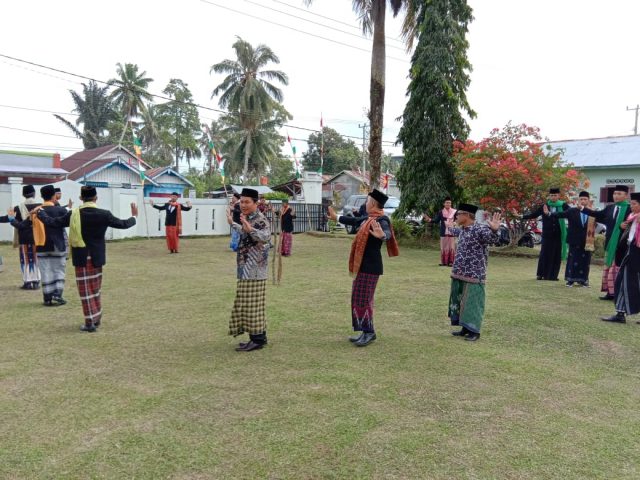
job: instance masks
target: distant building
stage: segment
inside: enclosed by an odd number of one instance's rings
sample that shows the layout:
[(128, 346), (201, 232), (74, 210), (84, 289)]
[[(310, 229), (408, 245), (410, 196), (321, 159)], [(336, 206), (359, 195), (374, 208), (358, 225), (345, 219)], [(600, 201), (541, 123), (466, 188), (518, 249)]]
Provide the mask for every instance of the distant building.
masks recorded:
[(169, 166), (148, 169), (145, 173), (146, 177), (153, 182), (145, 183), (144, 189), (145, 197), (168, 197), (172, 192), (176, 192), (185, 197), (185, 189), (194, 187), (193, 183), (182, 175), (175, 171)]
[(640, 136), (624, 136), (620, 137), (612, 137), (572, 140), (554, 141), (544, 144), (556, 149), (563, 149), (562, 159), (571, 163), (586, 175), (590, 182), (589, 191), (596, 196), (596, 207), (602, 207), (612, 202), (613, 187), (620, 184), (628, 186), (630, 192), (636, 191), (640, 178)]
[[(351, 195), (358, 194), (366, 194), (369, 190), (370, 181), (368, 172), (363, 176), (359, 171), (345, 170), (323, 181), (322, 194), (323, 199), (331, 200), (335, 201), (336, 206), (342, 207)], [(386, 180), (386, 174), (382, 174), (379, 183), (380, 189), (389, 195), (399, 198), (401, 194), (396, 182), (395, 176), (389, 174), (388, 179), (388, 187), (384, 188)]]
[[(61, 167), (68, 172), (67, 178), (83, 184), (100, 188), (142, 188), (142, 181), (141, 172), (148, 170), (152, 167), (124, 147), (115, 145), (108, 145), (92, 149), (80, 151), (68, 157), (61, 162)], [(144, 183), (148, 182), (152, 185), (157, 186), (157, 182), (148, 178)]]

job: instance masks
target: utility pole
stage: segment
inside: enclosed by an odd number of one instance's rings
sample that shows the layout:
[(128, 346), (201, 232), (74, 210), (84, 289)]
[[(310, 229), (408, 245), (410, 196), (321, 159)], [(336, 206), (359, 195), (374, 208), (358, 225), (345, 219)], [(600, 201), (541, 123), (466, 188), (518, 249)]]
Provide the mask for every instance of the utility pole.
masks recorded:
[(366, 122), (365, 124), (360, 124), (357, 126), (363, 130), (362, 137), (362, 171), (363, 179), (366, 171), (366, 131), (369, 126)]
[(638, 119), (640, 107), (640, 105), (636, 105), (636, 107), (632, 108), (626, 107), (626, 110), (629, 111), (635, 111), (635, 120), (634, 131), (634, 135), (638, 135)]

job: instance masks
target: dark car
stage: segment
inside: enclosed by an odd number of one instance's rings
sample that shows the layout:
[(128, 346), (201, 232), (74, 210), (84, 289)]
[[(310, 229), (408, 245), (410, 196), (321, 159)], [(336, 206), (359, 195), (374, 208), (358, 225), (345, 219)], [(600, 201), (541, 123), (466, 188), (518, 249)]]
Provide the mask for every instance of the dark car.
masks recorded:
[[(358, 213), (362, 207), (364, 212), (364, 206), (366, 202), (368, 195), (351, 195), (348, 199), (342, 210), (342, 216), (359, 216)], [(391, 216), (399, 206), (400, 202), (398, 198), (390, 196), (387, 201), (384, 208), (385, 215)], [(348, 233), (353, 234), (357, 233), (358, 227), (347, 225), (345, 227)]]

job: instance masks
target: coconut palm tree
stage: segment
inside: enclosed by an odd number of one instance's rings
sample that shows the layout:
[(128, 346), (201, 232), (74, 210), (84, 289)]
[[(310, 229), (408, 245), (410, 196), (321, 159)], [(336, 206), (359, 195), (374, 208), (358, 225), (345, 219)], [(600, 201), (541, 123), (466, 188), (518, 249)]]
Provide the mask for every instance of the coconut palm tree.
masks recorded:
[[(380, 169), (382, 154), (382, 132), (384, 116), (385, 84), (386, 56), (385, 27), (386, 10), (388, 2), (394, 17), (404, 11), (404, 17), (402, 31), (402, 36), (406, 43), (408, 51), (410, 50), (417, 32), (416, 12), (419, 0), (352, 0), (352, 7), (359, 19), (364, 34), (373, 36), (371, 64), (370, 97), (369, 119), (370, 123), (369, 158), (371, 166), (370, 179), (372, 188), (379, 187)], [(314, 0), (305, 0), (306, 5), (310, 5)]]
[(219, 106), (227, 109), (234, 115), (238, 117), (233, 128), (245, 130), (243, 147), (244, 157), (243, 177), (246, 182), (251, 157), (257, 147), (253, 145), (253, 141), (259, 137), (257, 129), (271, 118), (275, 107), (283, 98), (281, 90), (271, 82), (275, 80), (284, 85), (288, 85), (288, 77), (284, 72), (276, 70), (263, 70), (270, 63), (279, 63), (279, 59), (268, 46), (261, 44), (255, 48), (248, 42), (239, 37), (233, 45), (236, 54), (236, 60), (227, 59), (212, 66), (209, 72), (226, 74), (226, 78), (212, 91), (212, 98), (220, 94)]
[(124, 117), (124, 127), (119, 142), (120, 145), (127, 129), (127, 125), (142, 112), (144, 112), (146, 108), (145, 102), (152, 102), (153, 96), (146, 90), (153, 79), (146, 77), (146, 71), (139, 72), (139, 67), (135, 64), (127, 63), (123, 66), (121, 63), (117, 63), (117, 73), (118, 77), (108, 81), (108, 84), (114, 88), (110, 95), (110, 97)]
[[(82, 95), (70, 89), (70, 94), (75, 105), (73, 112), (78, 114), (75, 125), (59, 115), (53, 115), (63, 123), (79, 138), (83, 141), (83, 145), (85, 149), (89, 149), (98, 147), (107, 144), (109, 139), (108, 130), (109, 125), (117, 116), (112, 103), (107, 93), (108, 87), (100, 87), (96, 82), (92, 81), (87, 84), (82, 84), (83, 90)], [(82, 124), (82, 131), (79, 128)]]

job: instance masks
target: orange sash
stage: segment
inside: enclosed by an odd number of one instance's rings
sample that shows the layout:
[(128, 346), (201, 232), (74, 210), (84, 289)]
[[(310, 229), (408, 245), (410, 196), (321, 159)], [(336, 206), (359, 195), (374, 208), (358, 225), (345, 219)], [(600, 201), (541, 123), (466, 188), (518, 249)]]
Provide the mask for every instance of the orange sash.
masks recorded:
[(178, 236), (182, 234), (182, 229), (181, 208), (181, 204), (176, 202), (176, 203), (169, 202), (169, 205), (173, 206), (177, 209), (176, 216), (176, 224)]
[[(355, 275), (359, 272), (368, 238), (370, 233), (370, 227), (375, 220), (384, 215), (384, 211), (381, 209), (375, 209), (374, 211), (370, 212), (367, 220), (362, 223), (352, 244), (349, 261), (349, 272), (354, 275)], [(387, 240), (387, 252), (389, 257), (399, 256), (399, 249), (392, 226), (390, 224), (391, 238)]]
[[(38, 218), (36, 213), (32, 210), (30, 213), (31, 217), (32, 225), (33, 230), (34, 242), (36, 246), (44, 246), (46, 242), (46, 233), (45, 226), (42, 221)], [(52, 201), (46, 201), (41, 205), (46, 206), (56, 206)]]

